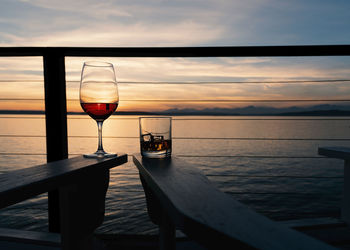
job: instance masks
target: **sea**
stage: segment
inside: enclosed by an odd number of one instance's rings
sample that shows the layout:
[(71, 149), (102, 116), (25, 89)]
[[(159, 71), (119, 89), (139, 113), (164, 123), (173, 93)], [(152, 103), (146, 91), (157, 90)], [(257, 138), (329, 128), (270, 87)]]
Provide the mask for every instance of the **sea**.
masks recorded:
[[(200, 169), (211, 181), (214, 186), (258, 212), (274, 220), (290, 220), (306, 218), (331, 217), (339, 217), (343, 188), (343, 170), (344, 164), (342, 160), (326, 158), (318, 155), (318, 148), (325, 146), (350, 146), (350, 117), (292, 116), (172, 116), (172, 154), (189, 162), (196, 168)], [(129, 162), (111, 170), (111, 178), (106, 200), (105, 222), (96, 230), (100, 233), (153, 235), (158, 233), (157, 227), (150, 222), (147, 213), (145, 198), (137, 170), (132, 162), (131, 155), (140, 152), (139, 137), (139, 116), (114, 115), (103, 123), (103, 145), (106, 152), (120, 152), (129, 154)], [(1, 114), (0, 119), (0, 174), (46, 162), (45, 129), (45, 120), (43, 115), (9, 115)], [(48, 231), (47, 212), (47, 195), (43, 194), (36, 197), (0, 210), (0, 227), (38, 231)], [(95, 122), (86, 115), (68, 115), (68, 136), (69, 157), (94, 152), (97, 147), (97, 127)]]

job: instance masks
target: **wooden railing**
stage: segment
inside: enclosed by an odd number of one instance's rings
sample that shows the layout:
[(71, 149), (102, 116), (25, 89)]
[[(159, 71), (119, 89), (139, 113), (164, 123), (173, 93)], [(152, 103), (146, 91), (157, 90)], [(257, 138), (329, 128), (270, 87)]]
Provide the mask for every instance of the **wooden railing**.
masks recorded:
[[(67, 122), (66, 91), (65, 66), (65, 57), (285, 57), (308, 56), (350, 56), (350, 45), (310, 45), (308, 46), (270, 46), (234, 47), (230, 46), (224, 47), (169, 47), (147, 48), (119, 48), (65, 47), (4, 47), (0, 48), (0, 57), (14, 57), (39, 56), (43, 57), (45, 98), (46, 137), (47, 161), (51, 162), (68, 158)], [(49, 228), (51, 232), (59, 232), (59, 195), (57, 191), (53, 190), (49, 192)]]

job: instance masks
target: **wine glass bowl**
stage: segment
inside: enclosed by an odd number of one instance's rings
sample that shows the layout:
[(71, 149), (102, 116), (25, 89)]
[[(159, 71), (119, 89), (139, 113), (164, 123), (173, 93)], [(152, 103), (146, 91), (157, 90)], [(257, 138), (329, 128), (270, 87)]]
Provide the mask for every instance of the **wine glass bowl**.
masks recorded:
[(86, 113), (97, 122), (98, 130), (98, 148), (96, 152), (92, 154), (83, 155), (89, 158), (94, 158), (113, 157), (117, 155), (115, 154), (106, 153), (103, 148), (102, 141), (102, 127), (104, 120), (108, 118), (118, 107), (119, 99), (118, 89), (113, 64), (105, 62), (85, 62), (82, 69), (80, 88), (80, 100), (81, 106)]

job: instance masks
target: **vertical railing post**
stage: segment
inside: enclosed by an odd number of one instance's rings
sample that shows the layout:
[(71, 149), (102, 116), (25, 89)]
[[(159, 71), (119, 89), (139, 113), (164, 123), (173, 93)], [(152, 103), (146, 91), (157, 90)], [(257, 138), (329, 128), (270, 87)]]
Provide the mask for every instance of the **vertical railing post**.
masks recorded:
[[(49, 162), (68, 158), (67, 123), (66, 92), (65, 69), (65, 59), (63, 53), (62, 54), (58, 48), (47, 48), (43, 56), (44, 74), (45, 102), (46, 134), (47, 163)], [(48, 197), (48, 207), (49, 229), (50, 232), (60, 232), (59, 201), (59, 195), (58, 190), (49, 192)]]
[(348, 159), (347, 158), (344, 162), (344, 185), (343, 198), (341, 212), (341, 217), (343, 221), (350, 225), (350, 160)]

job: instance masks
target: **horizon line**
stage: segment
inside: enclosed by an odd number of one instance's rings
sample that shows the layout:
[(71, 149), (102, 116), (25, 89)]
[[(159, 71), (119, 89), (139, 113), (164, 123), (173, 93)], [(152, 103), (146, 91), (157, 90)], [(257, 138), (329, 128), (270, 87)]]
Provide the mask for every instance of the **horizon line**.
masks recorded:
[[(178, 110), (154, 111), (123, 111), (115, 112), (110, 116), (121, 115), (160, 115), (183, 116), (350, 116), (350, 109), (348, 110), (333, 109), (327, 110), (320, 110), (288, 111), (284, 111), (273, 113), (274, 112), (256, 113), (238, 113), (220, 112), (201, 110)], [(5, 114), (31, 115), (44, 115), (46, 111), (40, 110), (0, 110), (0, 115)], [(85, 112), (69, 111), (68, 110), (67, 115), (87, 115)]]

